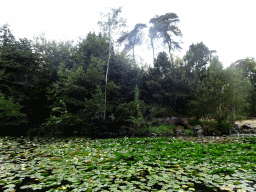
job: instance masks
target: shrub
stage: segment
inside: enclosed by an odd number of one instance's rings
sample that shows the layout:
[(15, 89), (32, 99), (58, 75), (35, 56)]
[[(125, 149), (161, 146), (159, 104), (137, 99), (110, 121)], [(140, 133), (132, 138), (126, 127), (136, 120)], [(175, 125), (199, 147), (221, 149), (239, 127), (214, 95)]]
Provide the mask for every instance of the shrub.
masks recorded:
[(28, 137), (39, 136), (39, 133), (37, 128), (29, 128), (28, 133), (27, 131), (27, 135)]
[(161, 122), (156, 120), (157, 119), (153, 119), (151, 122), (151, 125), (149, 126), (154, 127), (159, 127), (161, 124)]
[(166, 117), (171, 116), (173, 116), (174, 113), (175, 112), (168, 107), (164, 107), (164, 109), (162, 106), (158, 105), (153, 105), (150, 109), (150, 115), (151, 119), (155, 117), (158, 118)]
[(225, 135), (229, 135), (229, 130), (232, 129), (233, 126), (228, 122), (222, 122), (220, 126), (219, 125), (218, 130), (219, 132), (220, 130), (221, 134)]
[(20, 112), (23, 107), (18, 102), (16, 103), (12, 97), (5, 98), (5, 96), (0, 90), (0, 126), (17, 126), (23, 123), (27, 123), (26, 116), (27, 118), (27, 115)]
[(159, 126), (155, 126), (148, 129), (150, 130), (148, 131), (153, 132), (157, 134), (161, 134), (159, 135), (166, 133), (170, 133), (171, 135), (173, 134), (173, 130), (174, 130), (176, 126), (174, 125), (163, 125), (163, 124)]
[(134, 108), (134, 106), (133, 101), (129, 103), (127, 103), (125, 102), (118, 105), (116, 109), (115, 116), (117, 121), (119, 121), (125, 119), (125, 120), (129, 119), (130, 116), (135, 116), (136, 114), (136, 108)]
[(192, 130), (190, 130), (186, 129), (184, 132), (186, 136), (193, 136), (194, 134)]
[(194, 126), (198, 125), (203, 126), (204, 123), (203, 122), (199, 120), (194, 118), (189, 118), (191, 119), (188, 119), (189, 124), (193, 126)]

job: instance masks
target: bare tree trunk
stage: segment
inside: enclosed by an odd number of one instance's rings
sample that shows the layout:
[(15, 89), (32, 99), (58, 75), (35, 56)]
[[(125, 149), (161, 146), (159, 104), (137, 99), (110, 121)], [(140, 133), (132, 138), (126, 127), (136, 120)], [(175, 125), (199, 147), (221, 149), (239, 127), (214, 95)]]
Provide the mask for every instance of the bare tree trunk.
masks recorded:
[(133, 47), (133, 58), (135, 64), (135, 60), (134, 49), (134, 44)]
[[(105, 86), (105, 106), (104, 113), (104, 117), (103, 117), (105, 121), (106, 111), (106, 101), (107, 87), (107, 79), (108, 77), (109, 63), (111, 55), (111, 38), (110, 38), (109, 39), (110, 43), (109, 44), (109, 56), (107, 64), (106, 77), (105, 83), (106, 81)], [(110, 37), (110, 30), (109, 28), (109, 37)]]
[(172, 54), (171, 53), (171, 41), (170, 44), (167, 42), (168, 44), (169, 52), (171, 59), (171, 64), (173, 68), (174, 63)]
[[(234, 120), (236, 118), (235, 111), (235, 105), (233, 105), (233, 114)], [(235, 99), (235, 91), (233, 91), (234, 97)]]
[(154, 65), (154, 50), (153, 39), (151, 39), (151, 44), (153, 51), (153, 67)]

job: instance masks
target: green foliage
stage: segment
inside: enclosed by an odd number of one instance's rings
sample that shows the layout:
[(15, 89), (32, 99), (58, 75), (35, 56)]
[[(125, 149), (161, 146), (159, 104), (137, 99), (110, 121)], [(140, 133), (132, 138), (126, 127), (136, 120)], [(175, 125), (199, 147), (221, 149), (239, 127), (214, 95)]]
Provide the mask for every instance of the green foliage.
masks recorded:
[(118, 9), (111, 8), (110, 10), (112, 10), (106, 14), (101, 13), (101, 17), (102, 17), (98, 24), (101, 28), (104, 35), (107, 35), (108, 39), (111, 41), (115, 34), (115, 30), (119, 29), (123, 27), (126, 27), (126, 20), (120, 17), (119, 18), (119, 13), (121, 13), (122, 12), (121, 7), (116, 8)]
[[(68, 112), (68, 110), (66, 104), (70, 104), (74, 106), (82, 106), (84, 103), (79, 98), (75, 97), (70, 98), (70, 93), (75, 92), (82, 92), (86, 93), (86, 89), (83, 87), (75, 84), (78, 80), (82, 80), (86, 77), (82, 69), (82, 67), (79, 67), (76, 71), (72, 72), (73, 71), (64, 68), (64, 63), (62, 63), (59, 67), (58, 75), (61, 79), (57, 82), (52, 84), (52, 88), (47, 88), (47, 94), (48, 100), (54, 100), (54, 104), (48, 107), (53, 109), (52, 110), (52, 114), (44, 125), (52, 125), (55, 123), (59, 124), (57, 123), (63, 122), (64, 124), (68, 124), (68, 120), (71, 116)], [(61, 116), (57, 117), (55, 115), (56, 113)], [(66, 71), (66, 74), (64, 74), (64, 71)], [(61, 106), (58, 105), (61, 104)]]
[(212, 56), (212, 53), (216, 53), (215, 49), (210, 51), (208, 47), (202, 42), (199, 43), (190, 45), (189, 48), (189, 49), (184, 57), (184, 62), (186, 62), (185, 68), (187, 71), (188, 72), (192, 73), (195, 77), (196, 75), (200, 78), (203, 79), (204, 72), (206, 71), (206, 66), (207, 64), (210, 60)]
[(152, 31), (154, 31), (159, 34), (157, 37), (158, 38), (163, 38), (163, 43), (168, 45), (169, 53), (170, 54), (172, 63), (174, 63), (173, 60), (173, 58), (171, 52), (174, 49), (181, 49), (180, 44), (179, 42), (173, 40), (173, 38), (171, 37), (174, 33), (175, 36), (182, 37), (182, 34), (180, 30), (175, 24), (177, 22), (179, 22), (179, 18), (178, 18), (177, 14), (173, 13), (167, 13), (164, 15), (158, 16), (158, 15), (154, 18), (150, 19), (150, 23), (151, 23), (154, 25), (152, 29), (151, 30), (151, 35), (155, 33)]
[[(243, 115), (248, 116), (256, 116), (256, 88), (255, 86), (256, 78), (255, 74), (256, 70), (256, 63), (254, 58), (247, 58), (245, 59), (237, 60), (235, 63), (231, 64), (229, 68), (236, 70), (234, 71), (239, 71), (246, 80), (249, 81), (252, 87), (249, 91), (248, 97), (246, 99), (249, 104), (246, 108), (247, 109), (242, 109)], [(245, 87), (240, 87), (240, 91), (236, 92), (236, 95), (237, 93), (239, 98), (239, 94), (242, 94), (245, 89), (248, 89), (248, 87), (244, 86)]]
[(14, 102), (12, 97), (8, 97), (8, 99), (6, 99), (4, 95), (0, 90), (0, 126), (9, 126), (18, 125), (22, 123), (27, 123), (27, 118), (26, 120), (27, 115), (20, 112), (20, 109), (23, 107), (18, 103), (16, 103)]
[(50, 127), (54, 125), (55, 125), (55, 131), (53, 128), (52, 131), (57, 133), (60, 134), (63, 132), (64, 126), (58, 126), (61, 124), (66, 126), (70, 123), (72, 115), (69, 113), (66, 104), (78, 106), (82, 106), (84, 102), (80, 102), (82, 101), (80, 99), (76, 97), (70, 98), (70, 93), (75, 92), (82, 92), (86, 93), (86, 89), (84, 87), (77, 85), (76, 84), (78, 80), (83, 80), (85, 79), (85, 75), (81, 66), (76, 71), (72, 72), (71, 70), (65, 69), (65, 65), (66, 64), (62, 63), (59, 67), (58, 73), (57, 73), (60, 78), (60, 80), (55, 83), (52, 84), (52, 88), (47, 88), (47, 94), (48, 100), (52, 100), (54, 101), (53, 105), (52, 105), (48, 107), (52, 109), (52, 113), (45, 123), (44, 123), (40, 126), (46, 126)]
[[(190, 115), (198, 118), (202, 117), (216, 120), (218, 126), (216, 127), (221, 127), (222, 122), (228, 121), (230, 124), (234, 124), (236, 117), (234, 117), (242, 111), (237, 109), (243, 109), (247, 104), (245, 99), (247, 95), (249, 89), (248, 85), (245, 80), (237, 81), (242, 77), (238, 74), (231, 70), (223, 70), (223, 66), (218, 60), (218, 58), (214, 58), (210, 66), (207, 71), (207, 77), (202, 82), (198, 80), (196, 87), (193, 91), (194, 100), (190, 100)], [(243, 87), (248, 87), (242, 91), (241, 91)]]
[(146, 126), (146, 121), (143, 116), (141, 110), (139, 99), (139, 90), (137, 84), (135, 87), (135, 99), (133, 105), (134, 103), (134, 107), (136, 110), (136, 116), (130, 116), (130, 119), (128, 119), (134, 123), (134, 128), (135, 126), (136, 125), (140, 126), (141, 125)]
[(203, 122), (201, 120), (194, 118), (189, 118), (188, 121), (190, 125), (194, 126), (198, 125), (203, 126)]
[[(120, 7), (116, 9), (111, 8), (112, 14), (110, 11), (109, 13), (104, 15), (105, 14), (100, 14), (104, 17), (98, 23), (102, 29), (105, 36), (107, 36), (107, 37), (109, 41), (109, 51), (107, 65), (106, 73), (105, 78), (105, 102), (104, 119), (105, 119), (107, 104), (107, 92), (108, 76), (109, 66), (111, 55), (111, 49), (113, 41), (114, 31), (119, 28), (127, 26), (126, 25), (126, 21), (122, 18), (119, 17), (119, 13), (121, 13), (121, 7)], [(108, 21), (104, 21), (104, 18), (108, 19), (106, 20)]]
[[(63, 63), (59, 66), (58, 75), (60, 78), (58, 82), (52, 84), (52, 88), (48, 88), (48, 99), (54, 100), (54, 104), (50, 106), (52, 109), (52, 114), (47, 121), (42, 126), (46, 125), (49, 126), (55, 126), (55, 130), (60, 134), (62, 133), (64, 128), (70, 125), (73, 120), (78, 116), (83, 119), (88, 123), (90, 123), (91, 119), (96, 116), (101, 116), (102, 118), (105, 109), (104, 104), (104, 94), (101, 90), (105, 88), (101, 84), (104, 79), (103, 68), (104, 63), (101, 59), (91, 56), (91, 62), (85, 74), (83, 70), (82, 66), (78, 67), (76, 71), (69, 70), (65, 68), (65, 64)], [(107, 85), (107, 90), (112, 90), (119, 87), (112, 82)], [(70, 109), (78, 107), (76, 111), (69, 112), (67, 105), (68, 104)], [(81, 82), (86, 82), (87, 87), (82, 86)], [(86, 96), (83, 102), (81, 99), (82, 95)], [(81, 97), (77, 96), (81, 95)]]
[(62, 107), (56, 107), (51, 109), (53, 110), (51, 111), (60, 113), (60, 115), (56, 117), (55, 115), (51, 115), (46, 121), (46, 122), (41, 125), (41, 128), (45, 128), (42, 130), (47, 136), (47, 134), (51, 136), (58, 135), (62, 135), (64, 130), (65, 126), (69, 125), (71, 121), (73, 115), (69, 113), (68, 114), (67, 108), (64, 102), (65, 101), (60, 100), (60, 104), (62, 104)]
[(193, 136), (194, 134), (192, 130), (185, 130), (184, 132), (186, 136)]
[(150, 110), (150, 115), (151, 119), (155, 117), (156, 118), (162, 118), (174, 116), (174, 111), (170, 109), (171, 108), (167, 106), (163, 107), (159, 105), (155, 104), (154, 106), (153, 104)]
[(218, 129), (221, 133), (221, 134), (225, 135), (229, 135), (230, 131), (234, 125), (233, 125), (229, 122), (222, 122), (219, 128)]
[(142, 37), (143, 33), (140, 31), (147, 27), (146, 24), (136, 24), (134, 28), (131, 32), (126, 32), (116, 41), (120, 43), (120, 44), (126, 41), (128, 41), (128, 44), (125, 45), (125, 49), (129, 51), (129, 50), (133, 49), (133, 57), (135, 63), (135, 60), (134, 49), (136, 45), (141, 45), (142, 41)]
[(168, 57), (166, 53), (167, 52), (162, 52), (158, 53), (158, 54), (157, 58), (154, 63), (154, 68), (158, 69), (156, 70), (158, 71), (162, 74), (167, 74), (171, 68), (171, 62), (170, 62)]
[(161, 135), (166, 134), (170, 133), (168, 134), (173, 135), (174, 131), (174, 130), (176, 127), (176, 126), (171, 124), (169, 125), (160, 124), (155, 126), (153, 124), (149, 129), (149, 131), (157, 134), (161, 136)]
[(83, 66), (84, 72), (88, 68), (92, 60), (92, 57), (95, 57), (104, 61), (107, 60), (108, 54), (109, 44), (107, 41), (107, 37), (105, 36), (102, 37), (101, 32), (98, 36), (94, 33), (96, 32), (89, 32), (86, 37), (86, 38), (81, 41), (78, 45), (78, 49), (76, 52), (76, 61), (77, 61), (74, 68), (78, 68), (79, 66)]
[(163, 124), (161, 122), (156, 119), (152, 119), (154, 120), (150, 121), (150, 126), (155, 127), (161, 126)]
[(85, 117), (87, 120), (88, 122), (93, 116), (103, 117), (103, 115), (105, 110), (104, 103), (105, 105), (104, 98), (104, 94), (101, 89), (98, 85), (95, 91), (95, 94), (92, 94), (92, 99), (89, 100), (85, 98), (85, 109), (83, 110), (85, 115)]
[(115, 112), (116, 110), (116, 118), (118, 121), (123, 119), (127, 119), (131, 116), (135, 116), (136, 114), (136, 108), (134, 108), (134, 103), (132, 102), (128, 102), (130, 103), (123, 102), (125, 103), (122, 103), (117, 106)]

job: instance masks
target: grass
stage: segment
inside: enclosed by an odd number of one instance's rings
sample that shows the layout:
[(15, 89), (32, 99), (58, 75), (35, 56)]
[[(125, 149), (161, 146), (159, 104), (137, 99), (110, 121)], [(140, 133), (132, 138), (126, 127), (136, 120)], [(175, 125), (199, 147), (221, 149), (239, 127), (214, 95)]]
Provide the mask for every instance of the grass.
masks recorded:
[[(48, 137), (44, 138), (31, 138), (1, 137), (0, 142), (0, 191), (90, 191), (186, 191), (254, 191), (256, 187), (256, 137), (243, 137), (239, 138), (225, 137), (211, 137), (203, 138), (187, 137), (182, 139), (178, 139), (173, 137), (138, 138), (99, 139), (93, 140), (81, 137), (59, 138)], [(170, 131), (166, 127), (162, 127), (161, 130)], [(155, 132), (160, 129), (152, 128)]]

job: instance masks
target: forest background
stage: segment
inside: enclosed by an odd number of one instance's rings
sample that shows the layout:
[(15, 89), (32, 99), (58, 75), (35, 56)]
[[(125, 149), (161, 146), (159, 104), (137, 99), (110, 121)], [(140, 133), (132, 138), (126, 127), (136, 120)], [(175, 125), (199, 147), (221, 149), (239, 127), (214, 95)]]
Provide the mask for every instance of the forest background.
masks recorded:
[[(26, 38), (16, 40), (7, 23), (0, 28), (0, 122), (1, 130), (8, 130), (10, 134), (25, 134), (32, 128), (36, 128), (47, 125), (53, 126), (60, 123), (64, 127), (84, 125), (89, 125), (93, 119), (98, 118), (106, 119), (113, 112), (117, 120), (130, 120), (137, 124), (145, 124), (152, 116), (156, 117), (179, 116), (214, 119), (220, 124), (225, 121), (232, 123), (244, 116), (255, 116), (256, 111), (255, 82), (255, 58), (246, 58), (237, 61), (225, 69), (215, 54), (217, 50), (210, 50), (203, 42), (191, 45), (183, 58), (173, 57), (172, 50), (181, 49), (180, 42), (173, 37), (182, 37), (182, 33), (176, 24), (180, 21), (176, 13), (168, 13), (152, 18), (148, 21), (154, 26), (148, 28), (147, 24), (137, 23), (132, 31), (122, 32), (117, 41), (113, 41), (113, 35), (125, 25), (125, 20), (120, 17), (121, 8), (113, 9), (106, 15), (102, 14), (102, 19), (98, 22), (102, 32), (98, 34), (91, 32), (83, 39), (76, 43), (69, 41), (56, 42), (47, 40), (44, 36), (39, 36), (32, 41)], [(143, 44), (143, 32), (146, 28), (149, 32), (150, 44), (152, 51), (153, 67), (143, 66), (136, 60), (134, 52), (136, 46)], [(164, 52), (154, 53), (156, 41), (162, 41), (163, 45), (168, 47), (168, 53)], [(116, 44), (125, 44), (125, 48), (120, 52), (114, 49)]]

